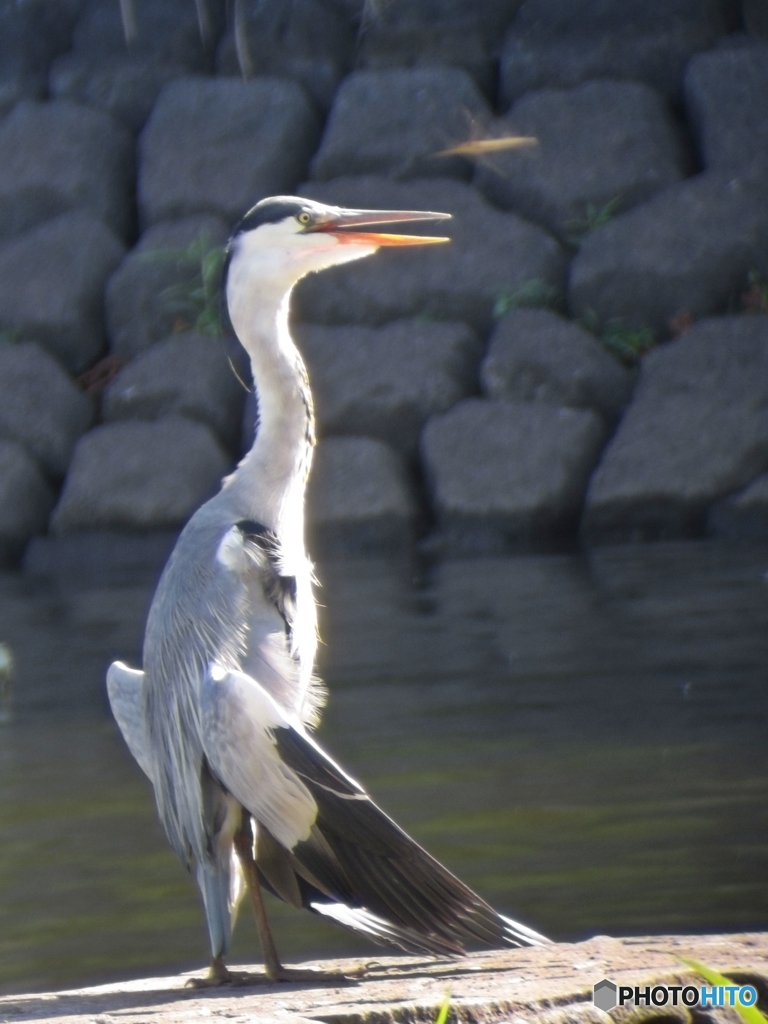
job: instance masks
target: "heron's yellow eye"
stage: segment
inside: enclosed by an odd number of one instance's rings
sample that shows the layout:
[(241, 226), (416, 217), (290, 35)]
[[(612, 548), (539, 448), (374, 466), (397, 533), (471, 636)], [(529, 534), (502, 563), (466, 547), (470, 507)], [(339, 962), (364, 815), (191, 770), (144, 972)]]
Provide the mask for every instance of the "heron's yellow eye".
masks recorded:
[(303, 225), (308, 225), (312, 222), (312, 218), (310, 214), (305, 211), (297, 215), (297, 221)]

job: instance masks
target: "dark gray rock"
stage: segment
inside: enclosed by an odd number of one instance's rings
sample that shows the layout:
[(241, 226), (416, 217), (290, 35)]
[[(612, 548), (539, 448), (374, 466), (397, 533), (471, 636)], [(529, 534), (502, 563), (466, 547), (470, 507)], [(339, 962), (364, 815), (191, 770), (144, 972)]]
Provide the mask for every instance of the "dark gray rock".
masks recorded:
[(742, 6), (744, 25), (746, 29), (751, 35), (761, 39), (768, 39), (768, 4), (767, 0), (743, 0)]
[(244, 82), (234, 79), (214, 80), (191, 76), (174, 81), (163, 89), (140, 139), (140, 163), (138, 193), (140, 215), (144, 225), (201, 212), (214, 213), (231, 224), (258, 200), (269, 195), (291, 192), (305, 174), (310, 155), (315, 148), (320, 128), (315, 113), (302, 88), (292, 81), (266, 78)]
[[(201, 7), (188, 0), (131, 0), (135, 31), (130, 43), (126, 42), (119, 4), (109, 0), (89, 0), (75, 28), (72, 51), (54, 61), (48, 78), (52, 96), (71, 98), (108, 111), (133, 131), (138, 131), (145, 122), (162, 87), (174, 78), (211, 69), (213, 46), (223, 26), (223, 4), (215, 0), (207, 0)], [(197, 13), (203, 9), (207, 17), (206, 36), (202, 36)]]
[(220, 43), (217, 55), (217, 68), (220, 74), (250, 78), (263, 75), (292, 78), (302, 85), (321, 110), (328, 111), (338, 84), (351, 65), (355, 44), (355, 35), (351, 19), (339, 8), (319, 0), (265, 0), (253, 0), (244, 6), (240, 32), (241, 54), (238, 58), (234, 22)]
[(51, 95), (58, 99), (69, 99), (106, 111), (132, 132), (136, 133), (143, 127), (162, 88), (171, 81), (188, 73), (188, 68), (150, 56), (138, 57), (125, 53), (105, 60), (102, 54), (89, 54), (75, 51), (58, 58), (52, 65), (49, 77)]
[(138, 57), (152, 56), (169, 64), (200, 72), (210, 70), (212, 49), (223, 26), (224, 4), (219, 0), (206, 0), (204, 7), (207, 21), (206, 38), (201, 33), (197, 5), (186, 0), (163, 0), (162, 4), (153, 0), (132, 0), (129, 6), (131, 17), (131, 39), (126, 41), (125, 27), (121, 14), (121, 5), (110, 0), (86, 0), (82, 13), (78, 19), (72, 37), (73, 51), (83, 54), (99, 54), (104, 62), (121, 57), (128, 53)]
[(185, 310), (176, 298), (177, 293), (189, 294), (200, 286), (198, 256), (226, 243), (229, 230), (222, 219), (209, 215), (197, 215), (176, 221), (161, 222), (149, 228), (110, 278), (106, 289), (105, 302), (107, 326), (112, 353), (128, 360), (170, 334), (179, 326), (194, 327), (195, 311), (192, 304)]
[(98, 357), (104, 345), (103, 292), (107, 280), (125, 253), (122, 244), (104, 224), (85, 212), (75, 211), (64, 214), (6, 242), (0, 248), (0, 330), (8, 330), (24, 339), (39, 341), (56, 356), (71, 373), (80, 373)]
[(336, 437), (324, 440), (317, 447), (309, 480), (306, 505), (309, 548), (314, 557), (353, 554), (376, 554), (403, 548), (411, 540), (417, 511), (402, 459), (388, 446), (380, 441), (363, 437)]
[(86, 433), (77, 446), (61, 497), (51, 519), (51, 529), (56, 534), (95, 529), (138, 530), (165, 529), (182, 524), (200, 504), (217, 490), (222, 476), (229, 467), (229, 461), (207, 427), (180, 417), (168, 417), (153, 423), (127, 422), (106, 424)]
[(422, 454), (442, 539), (454, 551), (484, 553), (526, 547), (556, 540), (575, 530), (588, 478), (598, 458), (606, 434), (602, 419), (591, 411), (551, 407), (542, 403), (494, 401), (469, 398), (444, 415), (431, 418), (422, 435)]
[(34, 461), (23, 447), (15, 441), (0, 439), (0, 561), (5, 562), (18, 554), (25, 543), (36, 533), (44, 530), (51, 510), (55, 502), (54, 493), (40, 472)]
[(76, 441), (90, 426), (94, 412), (92, 403), (77, 387), (54, 358), (34, 343), (15, 345), (0, 344), (0, 437), (20, 443), (50, 477), (60, 478), (65, 475)]
[(129, 135), (106, 114), (65, 101), (49, 103), (22, 101), (0, 125), (0, 151), (4, 155), (0, 164), (0, 238), (14, 235), (70, 209), (82, 208), (104, 221), (120, 235), (127, 231), (131, 221), (130, 198), (133, 170), (133, 156)]
[(46, 79), (51, 59), (68, 48), (73, 24), (80, 5), (80, 0), (26, 0), (22, 3), (12, 0), (3, 0), (0, 4), (0, 117), (23, 98), (42, 99), (46, 93)]
[(692, 55), (711, 46), (727, 29), (722, 6), (717, 0), (573, 0), (567, 4), (556, 0), (525, 0), (505, 39), (501, 58), (500, 89), (503, 100), (510, 104), (526, 92), (547, 87), (570, 87), (591, 79), (603, 78), (640, 80), (670, 97), (679, 96), (685, 66)]
[(471, 78), (457, 68), (424, 68), (420, 69), (353, 73), (344, 80), (336, 95), (320, 148), (312, 163), (312, 179), (326, 180), (342, 175), (379, 174), (397, 178), (445, 176), (469, 179), (472, 165), (463, 157), (437, 158), (433, 154), (469, 138), (474, 124), (482, 132), (490, 117), (490, 110)]
[(679, 314), (694, 318), (723, 310), (743, 285), (750, 270), (768, 270), (768, 189), (738, 178), (722, 178), (709, 172), (668, 189), (641, 206), (620, 216), (587, 237), (572, 265), (568, 300), (573, 315), (594, 318), (602, 326), (616, 319), (633, 328), (649, 327), (664, 336), (670, 332), (670, 320)]
[(312, 386), (320, 435), (365, 435), (383, 440), (409, 457), (416, 454), (420, 429), (429, 415), (445, 411), (458, 401), (476, 390), (476, 366), (482, 350), (476, 335), (464, 324), (406, 320), (393, 322), (381, 328), (300, 326), (296, 331), (297, 341), (306, 361)]
[(690, 61), (685, 78), (685, 97), (688, 114), (696, 135), (702, 162), (705, 167), (724, 173), (734, 173), (742, 176), (752, 169), (768, 178), (768, 45), (730, 49), (719, 49), (698, 55)]
[(544, 226), (561, 237), (574, 242), (587, 232), (604, 209), (612, 215), (635, 205), (682, 178), (686, 162), (683, 146), (664, 99), (643, 83), (594, 81), (569, 90), (549, 89), (527, 95), (516, 103), (507, 117), (495, 122), (493, 136), (520, 135), (538, 138), (537, 146), (497, 153), (485, 161), (478, 162), (475, 180), (479, 188), (494, 202)]
[(127, 366), (105, 390), (102, 407), (104, 421), (125, 420), (157, 420), (170, 415), (183, 416), (208, 425), (228, 449), (233, 450), (238, 446), (245, 391), (233, 372), (225, 343), (213, 336), (187, 332), (158, 343)]
[(495, 62), (498, 58), (503, 33), (520, 5), (520, 0), (496, 0), (479, 4), (474, 0), (432, 0), (416, 3), (411, 0), (390, 0), (385, 4), (369, 4), (361, 28), (357, 65), (371, 69), (382, 69), (386, 67), (458, 66), (470, 73), (487, 94), (492, 95), (495, 90)]
[(768, 541), (768, 473), (764, 473), (743, 490), (736, 494), (727, 496), (714, 504), (710, 510), (707, 520), (707, 532), (718, 536), (742, 541)]
[(479, 371), (484, 393), (490, 398), (543, 402), (550, 405), (596, 409), (610, 424), (629, 400), (632, 388), (632, 375), (616, 361), (591, 334), (576, 324), (547, 310), (535, 309), (519, 309), (509, 313), (501, 320), (492, 335), (488, 351)]
[(592, 479), (587, 498), (583, 527), (586, 538), (595, 542), (670, 538), (694, 535), (703, 531), (706, 511), (717, 499), (745, 485), (768, 468), (768, 316), (734, 316), (706, 319), (694, 325), (680, 339), (655, 350), (643, 360), (635, 396)]
[(351, 322), (377, 326), (394, 319), (417, 316), (465, 322), (484, 332), (493, 324), (494, 306), (533, 281), (557, 290), (561, 289), (567, 260), (557, 241), (540, 229), (512, 214), (496, 211), (471, 187), (451, 180), (413, 181), (401, 184), (374, 177), (341, 179), (302, 187), (301, 193), (321, 201), (362, 208), (438, 210), (453, 213), (453, 221), (426, 225), (424, 233), (451, 236), (451, 243), (420, 248), (383, 250), (372, 258), (305, 279), (297, 288), (295, 306), (300, 318), (324, 324)]

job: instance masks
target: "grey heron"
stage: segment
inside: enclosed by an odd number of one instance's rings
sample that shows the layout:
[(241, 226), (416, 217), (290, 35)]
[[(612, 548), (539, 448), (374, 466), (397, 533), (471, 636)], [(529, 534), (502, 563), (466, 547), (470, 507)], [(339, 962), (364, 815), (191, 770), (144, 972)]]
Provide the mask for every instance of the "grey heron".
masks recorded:
[(159, 814), (173, 849), (196, 877), (205, 905), (212, 959), (206, 985), (236, 980), (224, 963), (237, 906), (246, 890), (253, 904), (268, 979), (289, 981), (308, 975), (282, 966), (267, 923), (261, 891), (264, 887), (288, 903), (339, 922), (380, 943), (423, 954), (461, 954), (468, 942), (499, 946), (547, 942), (533, 930), (499, 914), (408, 837), (322, 749), (311, 736), (324, 695), (314, 672), (316, 621), (310, 564), (304, 548), (304, 494), (314, 441), (312, 399), (305, 367), (288, 331), (288, 309), (292, 289), (304, 275), (373, 254), (379, 247), (443, 242), (448, 239), (377, 233), (378, 225), (443, 219), (449, 215), (425, 212), (345, 210), (294, 197), (274, 197), (258, 203), (237, 226), (228, 245), (223, 288), (230, 321), (251, 362), (260, 418), (253, 446), (216, 495), (194, 514), (182, 532), (161, 578), (148, 616), (141, 672), (115, 661), (106, 677), (111, 707), (129, 748), (153, 785)]

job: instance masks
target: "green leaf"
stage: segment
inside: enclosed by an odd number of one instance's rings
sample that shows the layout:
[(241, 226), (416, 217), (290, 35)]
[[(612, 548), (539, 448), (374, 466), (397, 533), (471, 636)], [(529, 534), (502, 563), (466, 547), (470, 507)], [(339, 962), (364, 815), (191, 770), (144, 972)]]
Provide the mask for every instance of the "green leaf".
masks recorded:
[[(685, 964), (695, 971), (712, 985), (723, 986), (730, 986), (734, 984), (732, 980), (695, 960), (681, 957), (676, 957), (679, 961)], [(733, 1008), (746, 1024), (765, 1024), (768, 1019), (755, 1005), (746, 1007), (736, 1003)]]
[(435, 1024), (446, 1024), (446, 1023), (450, 1009), (451, 1001), (451, 993), (447, 992), (441, 1005)]

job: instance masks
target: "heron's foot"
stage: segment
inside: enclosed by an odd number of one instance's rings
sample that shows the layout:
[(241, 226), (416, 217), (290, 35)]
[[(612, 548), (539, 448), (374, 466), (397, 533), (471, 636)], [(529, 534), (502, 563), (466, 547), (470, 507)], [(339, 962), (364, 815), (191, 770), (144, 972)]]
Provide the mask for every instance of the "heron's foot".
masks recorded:
[(269, 980), (276, 982), (297, 982), (308, 981), (323, 984), (343, 983), (357, 980), (366, 974), (367, 969), (364, 964), (357, 964), (344, 971), (329, 971), (307, 968), (291, 968), (280, 965), (271, 969), (267, 968)]
[(236, 987), (271, 983), (266, 974), (241, 971), (230, 971), (226, 966), (221, 958), (213, 958), (207, 976), (200, 978), (191, 978), (185, 983), (185, 987), (196, 989), (216, 988), (226, 986)]

